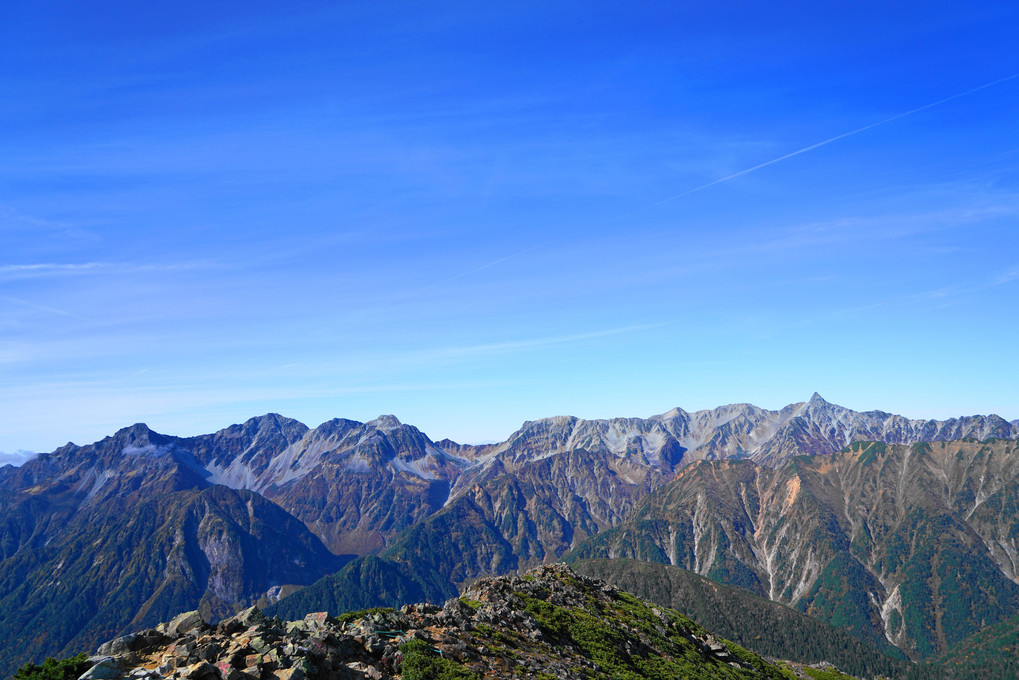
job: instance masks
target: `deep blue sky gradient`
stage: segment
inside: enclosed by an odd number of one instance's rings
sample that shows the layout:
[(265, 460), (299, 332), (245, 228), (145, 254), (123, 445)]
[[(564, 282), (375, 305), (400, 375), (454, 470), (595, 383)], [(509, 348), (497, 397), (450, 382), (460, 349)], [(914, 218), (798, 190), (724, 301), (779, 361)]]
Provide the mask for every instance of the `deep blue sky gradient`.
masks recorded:
[(69, 440), (87, 443), (137, 420), (175, 435), (205, 432), (272, 410), (315, 424), (335, 416), (366, 420), (390, 412), (437, 438), (500, 440), (526, 420), (564, 412), (585, 417), (637, 416), (744, 401), (775, 409), (816, 392), (846, 406), (937, 418), (989, 412), (1019, 419), (1019, 76), (1019, 6), (1012, 2), (960, 3), (645, 3), (238, 3), (6, 3), (0, 10), (0, 451), (49, 450)]

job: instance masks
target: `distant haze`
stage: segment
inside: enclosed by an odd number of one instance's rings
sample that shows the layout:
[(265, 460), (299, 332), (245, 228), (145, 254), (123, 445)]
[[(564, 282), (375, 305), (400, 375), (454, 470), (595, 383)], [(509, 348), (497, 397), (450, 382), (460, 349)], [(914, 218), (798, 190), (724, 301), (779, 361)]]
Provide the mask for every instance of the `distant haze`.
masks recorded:
[(12, 453), (8, 453), (0, 451), (0, 466), (8, 464), (17, 466), (20, 465), (36, 454), (25, 451), (20, 451)]

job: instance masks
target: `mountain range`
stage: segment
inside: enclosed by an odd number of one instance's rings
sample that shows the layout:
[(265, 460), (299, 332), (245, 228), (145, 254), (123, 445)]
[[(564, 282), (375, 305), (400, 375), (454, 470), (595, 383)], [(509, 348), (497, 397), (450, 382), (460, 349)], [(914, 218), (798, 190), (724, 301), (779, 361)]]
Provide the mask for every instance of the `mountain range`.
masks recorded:
[[(457, 585), (482, 574), (507, 573), (564, 556), (627, 556), (676, 564), (786, 603), (836, 625), (847, 621), (861, 639), (923, 659), (946, 649), (959, 633), (1003, 619), (1016, 600), (1015, 526), (1000, 521), (1010, 510), (1014, 452), (999, 442), (1019, 438), (1019, 422), (986, 415), (946, 420), (913, 420), (879, 411), (855, 412), (816, 396), (774, 412), (743, 403), (690, 413), (677, 409), (649, 418), (597, 420), (556, 417), (527, 422), (504, 442), (478, 446), (433, 439), (388, 415), (366, 423), (337, 419), (313, 428), (272, 413), (208, 435), (172, 438), (138, 424), (88, 446), (69, 445), (0, 471), (0, 638), (11, 641), (0, 654), (0, 673), (45, 654), (70, 653), (192, 608), (213, 619), (257, 602), (282, 607), (293, 597), (312, 604), (317, 593), (357, 606), (455, 595)], [(955, 560), (979, 578), (973, 611), (957, 616), (970, 627), (946, 632), (949, 605), (917, 611), (911, 583)], [(852, 612), (840, 609), (831, 580), (864, 586)], [(639, 522), (659, 522), (665, 534), (632, 533)], [(950, 547), (926, 547), (925, 537), (951, 535)], [(886, 443), (881, 450), (864, 445), (836, 454), (855, 442)], [(943, 598), (949, 582), (930, 591), (932, 599)], [(920, 442), (945, 442), (911, 453)]]

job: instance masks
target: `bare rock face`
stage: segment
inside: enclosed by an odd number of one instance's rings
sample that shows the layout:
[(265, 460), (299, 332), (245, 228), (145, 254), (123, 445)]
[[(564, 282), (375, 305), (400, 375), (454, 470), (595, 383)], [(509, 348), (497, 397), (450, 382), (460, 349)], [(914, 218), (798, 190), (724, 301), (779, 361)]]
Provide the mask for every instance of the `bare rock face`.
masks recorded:
[(603, 582), (580, 577), (563, 565), (549, 565), (515, 577), (483, 579), (443, 606), (423, 604), (343, 615), (338, 620), (321, 611), (291, 622), (266, 617), (253, 608), (212, 626), (201, 621), (194, 611), (178, 616), (171, 622), (104, 645), (83, 678), (89, 680), (151, 679), (212, 680), (283, 680), (423, 677), (478, 678), (545, 677), (570, 679), (618, 677), (621, 672), (632, 678), (663, 676), (711, 678), (789, 678), (762, 658), (715, 636), (674, 611), (652, 606)]
[(415, 522), (441, 508), (449, 496), (453, 482), (472, 461), (460, 453), (443, 450), (414, 427), (400, 423), (395, 417), (387, 414), (367, 423), (335, 418), (313, 429), (272, 413), (211, 435), (192, 438), (183, 443), (203, 465), (209, 482), (257, 491), (303, 521), (334, 554), (370, 554), (382, 550), (394, 536)]
[(955, 418), (944, 421), (910, 419), (881, 411), (858, 412), (826, 401), (816, 392), (808, 401), (789, 405), (775, 412), (749, 404), (733, 404), (691, 413), (678, 408), (646, 419), (622, 418), (603, 420), (586, 420), (570, 417), (554, 417), (526, 423), (505, 442), (493, 448), (498, 457), (512, 461), (507, 466), (572, 450), (610, 453), (640, 466), (669, 470), (701, 460), (749, 459), (775, 467), (796, 455), (825, 455), (834, 453), (857, 441), (873, 441), (908, 444), (969, 438), (1019, 438), (1019, 421), (1009, 422), (995, 415)]

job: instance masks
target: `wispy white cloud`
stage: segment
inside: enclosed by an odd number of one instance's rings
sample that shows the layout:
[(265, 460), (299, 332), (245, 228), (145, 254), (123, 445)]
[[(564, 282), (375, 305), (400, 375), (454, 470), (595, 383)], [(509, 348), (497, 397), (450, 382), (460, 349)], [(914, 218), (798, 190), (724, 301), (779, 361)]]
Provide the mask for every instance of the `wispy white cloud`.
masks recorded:
[(946, 286), (919, 292), (911, 296), (914, 301), (944, 301), (948, 299), (993, 288), (1011, 283), (1019, 280), (1019, 266), (1015, 266), (997, 273), (980, 281), (964, 284)]
[(34, 229), (63, 230), (74, 226), (68, 222), (48, 219), (32, 215), (25, 214), (14, 209), (8, 206), (0, 206), (0, 229), (9, 228), (13, 226), (26, 227)]
[(1019, 280), (1019, 265), (1016, 266), (999, 273), (993, 280), (995, 285), (1001, 285)]
[(0, 280), (15, 280), (20, 279), (64, 276), (95, 273), (128, 274), (163, 271), (168, 272), (211, 268), (216, 266), (214, 262), (206, 260), (164, 263), (146, 263), (136, 264), (108, 262), (60, 263), (33, 263), (0, 265)]
[(12, 453), (0, 451), (0, 466), (9, 464), (11, 465), (18, 466), (26, 462), (37, 454), (33, 452), (22, 450), (18, 450)]
[[(792, 272), (801, 272), (810, 276), (852, 280), (856, 274), (842, 270), (841, 263), (854, 256), (864, 263), (879, 254), (900, 253), (902, 257), (948, 257), (971, 248), (964, 237), (976, 226), (1019, 216), (1019, 195), (1007, 192), (980, 195), (973, 186), (962, 183), (957, 186), (939, 186), (903, 197), (910, 209), (899, 208), (896, 212), (842, 216), (832, 219), (726, 229), (721, 237), (709, 234), (696, 236), (696, 244), (689, 234), (679, 230), (667, 239), (659, 237), (659, 246), (655, 248), (631, 248), (630, 236), (623, 234), (591, 246), (601, 255), (611, 253), (620, 264), (612, 274), (611, 285), (617, 288), (626, 285), (638, 287), (673, 285), (679, 281), (697, 281), (701, 284), (709, 277), (723, 287), (777, 287), (793, 285), (793, 280), (776, 278), (771, 270), (764, 278), (747, 272), (762, 262), (788, 262)], [(819, 270), (810, 265), (825, 257), (835, 264), (832, 269)], [(949, 202), (943, 207), (930, 208), (932, 194)]]
[(70, 263), (66, 264), (48, 263), (14, 264), (4, 265), (0, 265), (0, 274), (31, 274), (38, 273), (42, 274), (84, 271), (110, 267), (109, 263), (91, 262), (84, 263)]
[(533, 349), (550, 346), (568, 344), (611, 336), (648, 330), (670, 325), (670, 321), (661, 323), (643, 324), (625, 326), (569, 335), (553, 336), (465, 346), (458, 346), (428, 351), (419, 357), (426, 360), (430, 358), (448, 358), (510, 352)]
[(425, 367), (452, 366), (465, 362), (593, 341), (614, 336), (637, 333), (673, 325), (672, 321), (658, 323), (638, 324), (602, 329), (581, 333), (524, 338), (497, 342), (429, 347), (431, 348), (381, 350), (347, 355), (340, 359), (307, 356), (304, 361), (288, 363), (272, 367), (234, 372), (225, 371), (209, 374), (209, 379), (219, 381), (256, 378), (261, 376), (321, 378), (325, 376), (348, 376), (366, 374), (376, 375), (390, 373), (401, 374), (405, 371)]
[(60, 309), (35, 303), (24, 299), (8, 296), (0, 296), (0, 300), (45, 312), (62, 316), (72, 317), (82, 319), (79, 315)]
[(509, 260), (514, 259), (527, 253), (542, 248), (549, 244), (542, 243), (499, 258), (477, 267), (442, 280), (433, 283), (419, 289), (414, 293), (422, 293), (445, 285), (460, 279), (480, 272), (495, 266)]
[(746, 322), (748, 326), (752, 326), (763, 335), (771, 337), (780, 332), (854, 317), (880, 309), (901, 309), (921, 305), (926, 305), (936, 309), (948, 308), (964, 302), (964, 296), (983, 291), (1019, 280), (1019, 267), (1015, 267), (985, 279), (967, 284), (949, 285), (913, 293), (905, 293), (893, 294), (865, 305), (851, 305), (827, 310), (819, 314), (813, 314), (785, 323), (778, 323), (770, 319), (763, 322), (756, 316)]
[[(697, 186), (610, 218), (598, 225), (596, 229), (622, 221), (671, 202), (733, 180), (848, 138), (992, 87), (1019, 77), (1018, 72), (975, 87), (837, 135)], [(558, 244), (558, 242), (545, 242), (501, 257), (478, 267), (426, 286), (415, 292), (424, 292), (475, 274), (533, 251)], [(984, 218), (994, 216), (995, 211), (1003, 210), (1000, 206), (977, 208), (974, 214), (953, 216), (955, 220)], [(781, 247), (788, 244), (799, 245), (807, 231), (801, 231), (794, 241), (784, 239), (770, 244), (759, 244), (758, 247)], [(832, 225), (843, 231), (852, 225), (850, 220), (840, 225)]]

